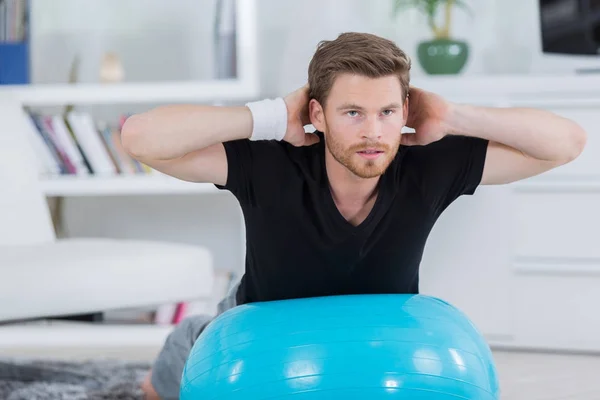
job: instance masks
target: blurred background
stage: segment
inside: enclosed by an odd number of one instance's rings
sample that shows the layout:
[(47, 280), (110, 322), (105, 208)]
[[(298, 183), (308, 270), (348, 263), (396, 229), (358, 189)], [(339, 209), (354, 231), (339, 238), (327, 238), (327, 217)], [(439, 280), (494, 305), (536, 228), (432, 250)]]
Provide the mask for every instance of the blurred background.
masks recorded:
[[(220, 29), (223, 36), (234, 29), (227, 16), (219, 15), (216, 1), (179, 0), (171, 2), (155, 0), (123, 0), (115, 7), (112, 0), (59, 0), (53, 1), (31, 0), (29, 34), (31, 83), (66, 83), (74, 59), (79, 58), (79, 81), (84, 82), (97, 82), (102, 58), (108, 53), (115, 53), (123, 67), (126, 81), (149, 81), (211, 79), (218, 76), (215, 48), (219, 42), (214, 29)], [(549, 51), (597, 55), (599, 6), (593, 1), (544, 1), (541, 9), (539, 1), (497, 0), (465, 1), (451, 7), (450, 38), (468, 43), (470, 55), (461, 73), (468, 75), (570, 73), (577, 69), (598, 68), (597, 57), (556, 56)], [(363, 31), (382, 35), (394, 41), (416, 59), (418, 44), (434, 38), (434, 32), (428, 23), (428, 14), (422, 10), (429, 1), (359, 0), (311, 0), (300, 2), (283, 2), (275, 0), (256, 0), (252, 22), (257, 41), (252, 51), (259, 60), (258, 79), (260, 83), (260, 96), (273, 96), (290, 91), (305, 81), (307, 64), (319, 41), (333, 38), (343, 31)], [(440, 30), (445, 27), (444, 12), (446, 1), (440, 1), (434, 17)], [(427, 74), (421, 64), (416, 61), (413, 76)], [(396, 3), (413, 5), (396, 8)]]
[[(600, 351), (599, 277), (600, 177), (596, 134), (600, 107), (600, 0), (305, 0), (300, 2), (273, 0), (0, 0), (0, 263), (0, 355), (70, 354), (152, 358), (171, 329), (188, 315), (216, 313), (216, 304), (243, 273), (245, 252), (244, 221), (234, 197), (207, 185), (192, 185), (171, 179), (128, 158), (119, 147), (120, 128), (126, 116), (161, 104), (188, 103), (227, 105), (284, 95), (306, 83), (308, 63), (318, 43), (347, 31), (371, 32), (393, 40), (413, 58), (413, 83), (456, 101), (501, 107), (514, 106), (545, 108), (578, 121), (589, 132), (588, 146), (578, 161), (548, 174), (513, 185), (480, 188), (475, 196), (459, 199), (441, 218), (429, 240), (422, 268), (421, 292), (442, 297), (465, 311), (492, 345), (508, 380), (514, 383), (515, 398), (550, 398), (518, 395), (523, 386), (541, 387), (564, 398), (576, 399), (575, 390), (600, 363), (593, 355)], [(80, 239), (98, 240), (92, 250), (76, 242)], [(540, 353), (560, 358), (537, 358)], [(573, 373), (565, 378), (567, 363)]]

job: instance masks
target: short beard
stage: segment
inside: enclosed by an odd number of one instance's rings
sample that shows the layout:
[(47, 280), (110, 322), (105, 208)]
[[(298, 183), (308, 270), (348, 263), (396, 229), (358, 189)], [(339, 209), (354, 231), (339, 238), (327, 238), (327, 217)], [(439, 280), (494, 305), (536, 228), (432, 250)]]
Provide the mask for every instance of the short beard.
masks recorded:
[[(398, 150), (400, 143), (400, 139), (392, 146), (379, 143), (363, 143), (346, 148), (335, 140), (332, 136), (326, 133), (325, 136), (326, 147), (336, 161), (342, 165), (355, 175), (365, 179), (374, 178), (383, 175), (393, 160)], [(378, 159), (372, 160), (363, 160), (357, 161), (352, 157), (356, 157), (356, 153), (369, 147), (373, 147), (384, 152)]]

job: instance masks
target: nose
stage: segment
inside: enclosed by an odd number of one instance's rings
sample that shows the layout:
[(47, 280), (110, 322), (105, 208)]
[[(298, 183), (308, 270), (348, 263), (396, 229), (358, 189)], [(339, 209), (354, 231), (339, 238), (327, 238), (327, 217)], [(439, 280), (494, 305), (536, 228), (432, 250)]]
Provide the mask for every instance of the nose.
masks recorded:
[(381, 133), (382, 131), (380, 122), (378, 118), (373, 115), (365, 120), (365, 123), (363, 127), (362, 134), (362, 139), (377, 140), (381, 139), (382, 134)]

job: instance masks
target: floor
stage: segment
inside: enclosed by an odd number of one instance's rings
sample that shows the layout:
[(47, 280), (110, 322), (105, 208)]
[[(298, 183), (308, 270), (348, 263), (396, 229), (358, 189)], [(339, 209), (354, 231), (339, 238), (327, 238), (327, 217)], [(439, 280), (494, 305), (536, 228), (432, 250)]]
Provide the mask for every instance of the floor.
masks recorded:
[[(595, 356), (537, 353), (530, 353), (510, 351), (495, 351), (495, 358), (501, 383), (502, 393), (501, 400), (600, 400), (600, 355)], [(151, 361), (159, 349), (154, 348), (126, 349), (88, 349), (84, 351), (76, 351), (64, 349), (44, 352), (39, 349), (13, 348), (9, 351), (3, 350), (0, 355), (39, 356), (55, 357), (57, 353), (66, 358), (115, 357), (131, 360)]]
[(501, 400), (600, 400), (600, 380), (598, 376), (600, 369), (600, 356), (591, 356), (535, 353), (505, 352), (495, 351), (495, 357), (501, 382), (502, 394)]

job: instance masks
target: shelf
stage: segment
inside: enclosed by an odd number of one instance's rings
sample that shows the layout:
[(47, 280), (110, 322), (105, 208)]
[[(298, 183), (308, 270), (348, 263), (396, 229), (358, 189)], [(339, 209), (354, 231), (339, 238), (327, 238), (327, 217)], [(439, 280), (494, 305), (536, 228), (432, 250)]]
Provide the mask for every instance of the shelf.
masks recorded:
[(574, 103), (587, 102), (597, 105), (600, 101), (599, 89), (600, 85), (600, 74), (548, 74), (494, 75), (466, 75), (448, 76), (444, 75), (432, 76), (414, 76), (411, 80), (412, 85), (428, 90), (449, 98), (473, 102), (488, 103), (492, 105), (508, 105), (517, 104), (522, 105), (544, 103), (560, 105), (569, 105)]
[[(260, 94), (258, 83), (250, 81), (226, 80), (208, 80), (204, 81), (138, 82), (111, 84), (94, 83), (11, 85), (0, 87), (0, 97), (6, 95), (13, 96), (20, 105), (34, 106), (102, 104), (179, 103), (191, 102), (195, 103), (244, 102), (257, 99)], [(495, 104), (516, 102), (535, 103), (542, 101), (554, 103), (591, 102), (595, 104), (600, 102), (597, 89), (600, 84), (600, 76), (580, 75), (571, 74), (565, 75), (546, 74), (548, 75), (471, 75), (445, 76), (415, 76), (412, 83), (416, 86), (453, 98)]]
[(43, 179), (40, 182), (44, 194), (49, 197), (68, 196), (105, 196), (124, 195), (173, 194), (212, 194), (221, 192), (214, 185), (207, 183), (196, 183), (183, 181), (162, 175), (142, 175), (138, 176), (94, 177), (63, 176)]
[(566, 178), (555, 179), (547, 178), (535, 178), (511, 184), (517, 192), (528, 193), (568, 192), (600, 192), (600, 178), (587, 178), (589, 179), (574, 178), (570, 179)]
[(13, 85), (0, 88), (0, 96), (6, 94), (16, 96), (16, 100), (25, 106), (39, 106), (79, 104), (154, 103), (193, 102), (208, 102), (246, 100), (255, 98), (257, 94), (257, 85), (249, 84), (235, 80), (222, 80), (214, 81), (208, 80), (206, 81), (156, 82), (105, 84), (84, 83), (76, 84), (51, 84)]
[(0, 351), (6, 349), (28, 347), (75, 347), (82, 347), (129, 346), (134, 347), (150, 347), (159, 348), (175, 326), (169, 325), (120, 325), (51, 321), (36, 321), (28, 323), (19, 323), (0, 326)]

